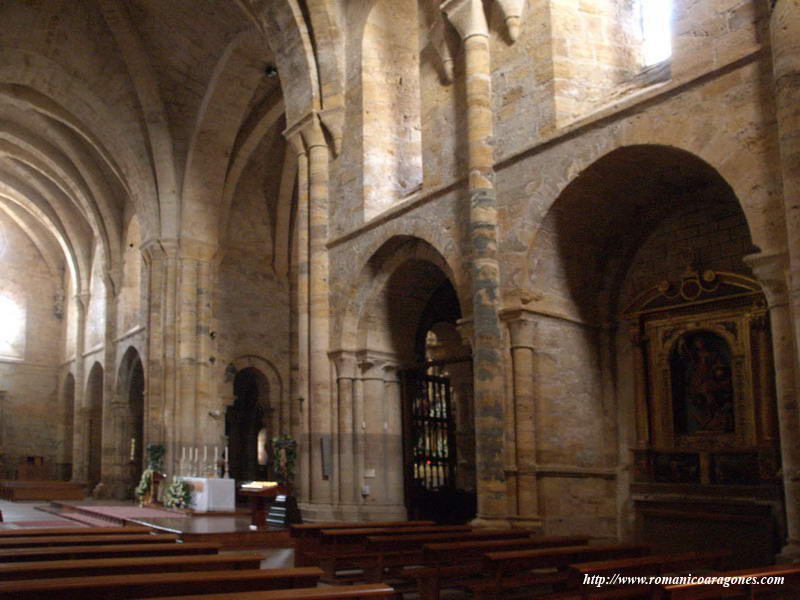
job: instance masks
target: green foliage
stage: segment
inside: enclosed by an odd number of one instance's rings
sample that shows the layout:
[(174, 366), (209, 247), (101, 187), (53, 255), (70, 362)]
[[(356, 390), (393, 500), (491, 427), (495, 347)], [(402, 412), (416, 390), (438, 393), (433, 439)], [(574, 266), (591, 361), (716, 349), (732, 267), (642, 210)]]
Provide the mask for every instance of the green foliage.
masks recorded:
[(163, 472), (163, 462), (166, 451), (164, 444), (150, 443), (145, 447), (147, 458), (147, 469), (158, 472)]
[(164, 501), (165, 506), (171, 508), (186, 508), (190, 506), (192, 501), (192, 493), (191, 488), (185, 480), (181, 479), (176, 476), (166, 490)]
[(272, 442), (274, 454), (274, 469), (276, 478), (281, 485), (291, 485), (294, 479), (296, 470), (297, 442), (290, 435), (284, 434), (279, 437), (273, 438)]

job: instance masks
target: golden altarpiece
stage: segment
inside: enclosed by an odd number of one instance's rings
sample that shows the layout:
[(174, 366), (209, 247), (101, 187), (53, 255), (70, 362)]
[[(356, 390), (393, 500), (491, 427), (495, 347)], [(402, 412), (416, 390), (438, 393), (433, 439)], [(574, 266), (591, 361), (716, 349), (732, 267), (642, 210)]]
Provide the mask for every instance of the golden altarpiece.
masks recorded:
[(747, 538), (748, 549), (738, 561), (768, 562), (776, 551), (783, 518), (780, 500), (779, 460), (771, 344), (767, 305), (757, 281), (736, 273), (695, 270), (689, 266), (680, 281), (662, 281), (639, 295), (623, 313), (623, 323), (630, 327), (634, 358), (635, 398), (635, 439), (631, 490), (639, 537), (668, 549), (690, 546), (699, 548), (732, 547)]

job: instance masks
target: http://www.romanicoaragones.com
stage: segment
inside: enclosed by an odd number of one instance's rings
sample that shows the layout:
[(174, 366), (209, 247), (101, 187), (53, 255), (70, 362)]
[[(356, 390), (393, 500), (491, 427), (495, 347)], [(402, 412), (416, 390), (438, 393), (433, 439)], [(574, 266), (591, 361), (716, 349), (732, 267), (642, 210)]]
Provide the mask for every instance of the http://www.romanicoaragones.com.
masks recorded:
[(583, 584), (599, 587), (623, 585), (718, 585), (729, 587), (733, 585), (782, 585), (784, 581), (784, 576), (762, 576), (758, 577), (732, 576), (694, 576), (690, 574), (677, 576), (625, 576), (618, 574), (605, 576), (584, 574)]

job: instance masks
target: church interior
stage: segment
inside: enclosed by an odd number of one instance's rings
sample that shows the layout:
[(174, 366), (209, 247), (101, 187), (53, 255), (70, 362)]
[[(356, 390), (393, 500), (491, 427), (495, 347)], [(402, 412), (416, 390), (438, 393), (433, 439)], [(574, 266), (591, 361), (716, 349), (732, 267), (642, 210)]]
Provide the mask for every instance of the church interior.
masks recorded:
[(525, 528), (546, 536), (588, 535), (604, 543), (646, 542), (663, 551), (728, 549), (742, 565), (800, 562), (800, 2), (790, 0), (2, 0), (0, 18), (0, 477), (80, 482), (94, 499), (132, 500), (149, 444), (164, 445), (164, 475), (178, 475), (187, 449), (223, 456), (235, 482), (274, 478), (272, 440), (286, 436), (297, 442), (293, 491), (305, 523), (422, 520), (494, 528)]

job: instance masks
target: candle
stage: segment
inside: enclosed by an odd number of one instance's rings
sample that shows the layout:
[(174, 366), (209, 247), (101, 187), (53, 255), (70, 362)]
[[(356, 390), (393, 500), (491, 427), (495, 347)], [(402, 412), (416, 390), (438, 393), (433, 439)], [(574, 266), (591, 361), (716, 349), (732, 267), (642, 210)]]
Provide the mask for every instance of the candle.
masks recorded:
[(136, 440), (135, 438), (131, 438), (130, 456), (130, 460), (133, 461), (135, 460), (135, 456), (136, 452), (135, 453), (136, 444)]
[(185, 460), (186, 456), (186, 448), (184, 445), (182, 448), (181, 461)]
[(208, 446), (206, 445), (204, 445), (204, 449), (203, 460), (204, 463), (207, 462), (208, 454)]
[(215, 445), (214, 448), (214, 465), (215, 463), (215, 466), (218, 461), (218, 446)]

